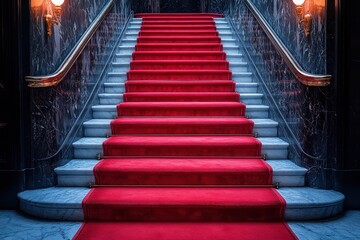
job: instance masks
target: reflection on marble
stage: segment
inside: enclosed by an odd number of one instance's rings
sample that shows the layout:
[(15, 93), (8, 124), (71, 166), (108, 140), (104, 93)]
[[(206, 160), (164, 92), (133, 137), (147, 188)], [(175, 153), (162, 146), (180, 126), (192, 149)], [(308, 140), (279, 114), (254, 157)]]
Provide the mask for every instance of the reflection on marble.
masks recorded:
[(27, 190), (19, 193), (18, 197), (20, 201), (20, 209), (30, 215), (42, 218), (62, 220), (82, 220), (83, 218), (82, 201), (90, 189), (86, 188), (67, 187), (51, 187), (53, 188), (48, 188), (33, 190)]
[[(53, 170), (59, 163), (59, 159), (72, 159), (72, 142), (82, 136), (82, 122), (90, 117), (90, 104), (94, 104), (98, 99), (94, 97), (99, 90), (100, 82), (104, 80), (105, 63), (109, 60), (111, 51), (125, 25), (130, 13), (129, 0), (116, 0), (113, 8), (107, 16), (63, 81), (56, 87), (31, 89), (32, 99), (32, 146), (34, 159), (35, 177), (33, 184), (29, 183), (29, 187), (34, 188), (53, 186), (57, 180)], [(40, 43), (44, 41), (42, 22), (35, 13), (32, 13), (31, 41), (33, 45), (31, 55), (33, 62), (31, 68), (32, 74), (47, 74), (53, 71), (92, 21), (108, 1), (102, 0), (67, 1), (63, 9), (62, 21), (58, 30), (47, 40), (45, 45)], [(57, 53), (48, 54), (49, 50), (54, 52), (56, 48)], [(56, 38), (61, 39), (59, 47)]]
[[(44, 189), (30, 190), (25, 191), (19, 194), (20, 204), (20, 208), (25, 212), (34, 216), (44, 218), (64, 220), (82, 220), (83, 216), (82, 201), (90, 189), (85, 187), (53, 187)], [(329, 191), (304, 187), (294, 187), (290, 188), (286, 187), (282, 187), (277, 190), (287, 203), (286, 205), (285, 216), (287, 220), (301, 220), (327, 218), (340, 214), (342, 210), (344, 196), (340, 193), (333, 191)]]
[[(299, 82), (291, 72), (284, 61), (265, 34), (256, 20), (242, 0), (230, 0), (227, 15), (228, 19), (232, 22), (237, 33), (242, 43), (242, 51), (247, 53), (249, 63), (251, 63), (250, 70), (256, 73), (259, 83), (259, 92), (264, 93), (264, 104), (270, 105), (269, 117), (279, 123), (279, 136), (289, 142), (289, 158), (298, 165), (303, 166), (310, 169), (306, 179), (307, 183), (311, 186), (326, 187), (324, 179), (318, 172), (326, 166), (327, 152), (327, 128), (328, 124), (327, 119), (326, 103), (328, 94), (328, 88), (306, 87)], [(293, 20), (294, 16), (287, 16), (290, 7), (285, 3), (278, 3), (281, 1), (272, 1), (272, 4), (267, 1), (256, 1), (260, 7), (262, 6), (261, 11), (269, 18), (281, 19), (286, 26), (293, 26)], [(314, 72), (323, 72), (323, 68), (310, 64), (306, 65)], [(287, 32), (293, 28), (282, 25), (281, 30)], [(326, 65), (321, 59), (310, 58), (319, 64)], [(325, 47), (314, 44), (312, 47), (319, 49)], [(315, 53), (309, 50), (314, 56), (323, 56), (319, 53)], [(302, 45), (306, 49), (310, 46)], [(300, 33), (294, 30), (295, 35)], [(325, 34), (320, 31), (320, 35)], [(291, 43), (286, 43), (291, 47)]]
[(31, 217), (20, 212), (7, 210), (0, 210), (0, 224), (1, 228), (0, 233), (0, 239), (7, 240), (70, 240), (81, 226), (81, 222), (70, 222), (50, 221)]
[(292, 230), (293, 230), (300, 240), (351, 240), (360, 239), (360, 211), (345, 211), (344, 214), (338, 217), (330, 219), (316, 221), (298, 222), (288, 222), (288, 223)]
[[(70, 240), (81, 226), (81, 222), (71, 222), (49, 221), (33, 218), (15, 211), (5, 210), (0, 210), (0, 226), (2, 226), (0, 233), (0, 239), (9, 240)], [(291, 228), (300, 240), (351, 240), (360, 239), (360, 211), (346, 211), (342, 216), (335, 218), (325, 220), (296, 222), (294, 221), (288, 223)]]
[(345, 197), (342, 193), (331, 190), (327, 190), (310, 188), (305, 187), (291, 188), (284, 187), (277, 190), (286, 201), (286, 207), (285, 218), (288, 220), (301, 220), (318, 219), (332, 217), (337, 215), (341, 213), (343, 209), (343, 202)]

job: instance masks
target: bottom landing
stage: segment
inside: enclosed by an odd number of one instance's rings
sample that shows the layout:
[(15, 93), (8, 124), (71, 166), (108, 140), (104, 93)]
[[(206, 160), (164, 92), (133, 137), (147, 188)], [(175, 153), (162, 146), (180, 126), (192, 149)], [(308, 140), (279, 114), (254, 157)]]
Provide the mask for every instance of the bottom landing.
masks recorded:
[(108, 222), (85, 222), (74, 238), (74, 240), (98, 240), (107, 239), (142, 240), (210, 240), (240, 240), (257, 240), (261, 239), (274, 240), (289, 240), (298, 239), (286, 223), (280, 222), (269, 222), (265, 223), (259, 222), (254, 223), (252, 222), (228, 223), (218, 222), (220, 223), (185, 223), (181, 222), (173, 223), (162, 222), (154, 223), (130, 223)]

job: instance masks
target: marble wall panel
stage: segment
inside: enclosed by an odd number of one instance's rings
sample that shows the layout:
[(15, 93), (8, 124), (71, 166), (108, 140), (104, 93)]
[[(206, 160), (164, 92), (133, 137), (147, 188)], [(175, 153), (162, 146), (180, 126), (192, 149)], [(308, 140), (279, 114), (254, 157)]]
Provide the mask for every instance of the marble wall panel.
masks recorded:
[(260, 11), (276, 33), (289, 49), (305, 70), (314, 73), (326, 73), (326, 28), (325, 9), (318, 6), (314, 3), (314, 0), (306, 0), (303, 6), (303, 14), (309, 13), (312, 17), (312, 29), (310, 37), (305, 36), (303, 28), (299, 22), (296, 14), (296, 10), (292, 0), (250, 0)]
[[(81, 122), (88, 118), (90, 103), (94, 103), (94, 96), (102, 79), (105, 63), (109, 59), (111, 51), (130, 14), (130, 7), (127, 0), (118, 0), (113, 8), (85, 48), (70, 71), (61, 83), (53, 87), (31, 89), (32, 109), (32, 135), (33, 157), (35, 171), (34, 187), (53, 186), (55, 179), (53, 168), (62, 160), (72, 158), (71, 143), (82, 135)], [(104, 6), (105, 1), (93, 0), (69, 1), (68, 5), (64, 7), (63, 23), (58, 32), (53, 35), (59, 34), (60, 45), (53, 41), (53, 49), (48, 45), (42, 47), (38, 44), (42, 41), (52, 41), (56, 39), (46, 39), (42, 34), (42, 29), (39, 25), (33, 26), (31, 41), (34, 45), (31, 58), (35, 61), (32, 66), (33, 73), (40, 74), (47, 74), (55, 68), (62, 58), (64, 52), (73, 47), (79, 35), (81, 35)]]
[[(265, 104), (270, 105), (270, 117), (280, 123), (279, 132), (279, 136), (290, 143), (290, 149), (289, 158), (298, 164), (308, 168), (307, 183), (313, 186), (322, 186), (325, 184), (322, 174), (318, 174), (322, 168), (326, 167), (327, 161), (327, 115), (326, 104), (328, 93), (328, 88), (310, 87), (306, 87), (297, 80), (270, 41), (252, 14), (242, 0), (234, 0), (230, 2), (229, 8), (226, 13), (228, 18), (233, 24), (243, 45), (243, 51), (248, 53), (249, 60), (252, 64), (252, 69), (258, 77), (261, 88), (261, 92), (265, 93)], [(274, 13), (273, 8), (273, 4), (266, 1), (258, 1), (265, 5), (265, 2), (271, 7), (263, 8), (261, 12), (269, 16)], [(276, 12), (281, 15), (272, 15), (273, 18), (277, 19), (281, 17), (283, 12), (290, 11), (283, 4), (284, 8), (280, 9), (278, 7)], [(301, 49), (309, 47), (306, 45), (300, 45)], [(295, 35), (302, 30), (295, 29)], [(285, 16), (282, 21), (287, 21)], [(312, 53), (316, 50), (308, 50)], [(324, 70), (324, 65), (320, 67)], [(271, 14), (267, 12), (271, 10)], [(309, 61), (308, 67), (311, 65)], [(291, 44), (286, 45), (291, 47)]]

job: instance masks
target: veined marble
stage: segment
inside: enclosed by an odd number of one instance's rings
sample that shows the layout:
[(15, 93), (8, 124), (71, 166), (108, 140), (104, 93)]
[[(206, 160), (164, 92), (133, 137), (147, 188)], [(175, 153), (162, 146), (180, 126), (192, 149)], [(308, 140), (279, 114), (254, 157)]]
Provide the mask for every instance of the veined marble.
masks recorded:
[[(80, 227), (82, 222), (75, 222), (51, 221), (30, 217), (12, 210), (0, 210), (0, 222), (1, 228), (0, 235), (0, 239), (9, 240), (70, 240)], [(289, 226), (293, 230), (300, 240), (351, 240), (360, 239), (360, 211), (346, 211), (342, 216), (325, 220), (309, 221), (298, 221), (288, 222)]]

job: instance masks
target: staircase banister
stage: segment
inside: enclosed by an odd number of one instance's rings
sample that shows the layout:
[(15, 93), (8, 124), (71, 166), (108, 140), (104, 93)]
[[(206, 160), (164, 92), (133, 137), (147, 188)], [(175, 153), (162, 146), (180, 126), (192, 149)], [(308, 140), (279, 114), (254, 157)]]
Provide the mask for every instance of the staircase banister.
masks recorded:
[(260, 12), (253, 3), (249, 0), (243, 0), (253, 14), (262, 28), (265, 33), (284, 60), (292, 72), (296, 77), (298, 81), (307, 86), (317, 86), (319, 87), (324, 86), (328, 86), (333, 75), (323, 74), (315, 74), (305, 71), (302, 67), (290, 52), (274, 31)]
[(116, 0), (109, 0), (97, 17), (93, 21), (89, 27), (84, 33), (64, 60), (63, 61), (55, 72), (47, 75), (37, 76), (26, 76), (25, 79), (28, 83), (28, 86), (33, 88), (46, 87), (50, 87), (55, 86), (61, 82), (70, 70), (71, 68), (83, 51), (87, 44), (90, 40), (113, 6)]

